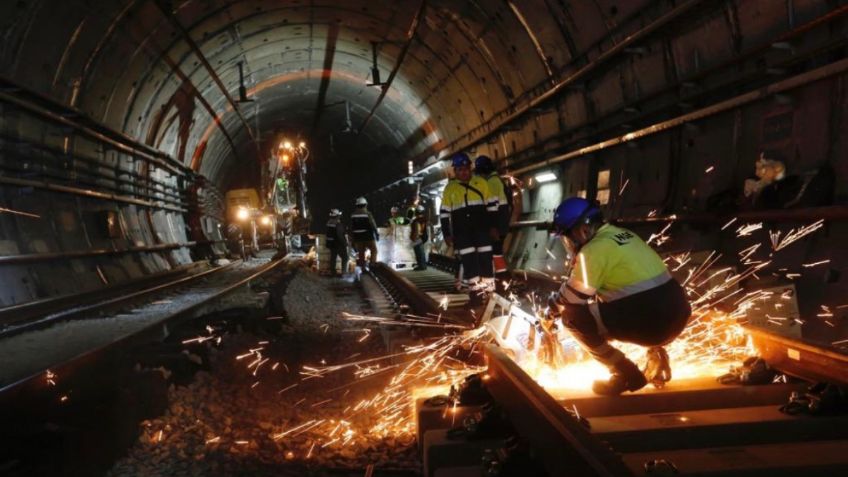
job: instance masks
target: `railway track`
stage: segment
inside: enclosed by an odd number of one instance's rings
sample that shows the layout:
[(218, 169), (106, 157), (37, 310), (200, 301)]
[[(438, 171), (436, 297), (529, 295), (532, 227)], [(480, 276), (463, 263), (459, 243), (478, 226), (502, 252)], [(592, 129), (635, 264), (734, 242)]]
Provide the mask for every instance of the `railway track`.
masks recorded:
[(69, 387), (78, 374), (138, 344), (163, 339), (170, 334), (170, 330), (199, 310), (280, 266), (285, 260), (257, 260), (250, 263), (237, 263), (174, 279), (142, 290), (105, 298), (79, 307), (31, 320), (8, 329), (0, 338), (0, 369), (0, 403), (22, 403), (24, 396), (36, 394), (50, 384), (45, 376), (56, 375)]
[[(819, 380), (845, 384), (848, 360), (843, 354), (790, 340), (758, 330), (750, 331), (761, 355), (790, 378), (763, 385), (720, 384), (714, 377), (672, 381), (663, 389), (647, 388), (639, 392), (615, 397), (594, 396), (589, 390), (550, 394), (495, 344), (485, 346), (487, 369), (482, 381), (491, 401), (487, 404), (461, 405), (451, 410), (450, 400), (432, 404), (420, 399), (418, 406), (418, 434), (425, 476), (455, 477), (485, 475), (604, 476), (669, 475), (727, 476), (831, 476), (848, 474), (848, 413), (844, 401), (825, 415), (781, 412), (793, 396), (802, 396)], [(424, 273), (416, 277), (412, 272), (396, 272), (380, 268), (374, 273), (393, 299), (425, 313), (438, 303), (433, 293), (446, 293), (447, 283), (433, 290), (431, 284), (438, 281)], [(487, 427), (495, 431), (478, 431), (462, 439), (464, 419), (470, 417), (477, 428)], [(528, 277), (528, 286), (547, 287), (553, 284), (544, 277)], [(829, 406), (828, 396), (807, 395), (821, 406)], [(513, 279), (523, 283), (523, 274), (517, 273)], [(486, 413), (487, 408), (499, 409), (499, 413)]]

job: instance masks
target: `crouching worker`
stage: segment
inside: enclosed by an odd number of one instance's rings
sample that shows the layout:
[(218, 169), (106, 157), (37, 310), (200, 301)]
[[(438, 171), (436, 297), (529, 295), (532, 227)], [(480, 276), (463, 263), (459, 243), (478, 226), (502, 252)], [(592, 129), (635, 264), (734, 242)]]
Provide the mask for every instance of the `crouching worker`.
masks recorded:
[[(660, 386), (672, 378), (667, 355), (662, 347), (676, 338), (686, 327), (691, 311), (683, 289), (672, 277), (656, 252), (633, 232), (605, 223), (598, 204), (574, 196), (562, 202), (555, 212), (553, 222), (555, 231), (560, 236), (574, 263), (570, 277), (549, 300), (550, 314), (561, 316), (563, 324), (587, 352), (610, 369), (611, 375), (609, 381), (595, 381), (593, 391), (602, 395), (617, 395), (626, 391), (635, 391), (645, 386), (649, 380)], [(620, 351), (609, 344), (610, 339), (648, 347), (648, 366), (644, 373)]]

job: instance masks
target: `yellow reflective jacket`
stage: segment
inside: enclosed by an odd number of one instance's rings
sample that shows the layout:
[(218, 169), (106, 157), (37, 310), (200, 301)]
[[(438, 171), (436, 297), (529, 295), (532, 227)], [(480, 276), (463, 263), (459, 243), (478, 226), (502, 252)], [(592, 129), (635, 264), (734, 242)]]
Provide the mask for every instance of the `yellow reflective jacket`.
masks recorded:
[(608, 224), (599, 227), (596, 234), (580, 251), (577, 257), (570, 277), (560, 292), (568, 302), (583, 302), (586, 298), (597, 295), (600, 300), (606, 302), (612, 301), (660, 286), (672, 278), (663, 261), (657, 253), (634, 232)]
[(440, 219), (444, 237), (449, 238), (453, 237), (458, 221), (469, 221), (474, 225), (481, 220), (485, 221), (488, 213), (497, 213), (497, 199), (491, 195), (486, 180), (475, 175), (466, 184), (454, 178), (448, 183), (443, 192), (440, 213)]

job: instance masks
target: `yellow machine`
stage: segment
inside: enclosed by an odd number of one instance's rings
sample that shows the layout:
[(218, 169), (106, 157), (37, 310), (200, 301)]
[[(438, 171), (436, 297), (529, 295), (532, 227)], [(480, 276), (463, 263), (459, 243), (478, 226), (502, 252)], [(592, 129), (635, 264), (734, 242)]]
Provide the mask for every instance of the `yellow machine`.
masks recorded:
[(227, 218), (229, 222), (244, 221), (254, 216), (254, 211), (258, 212), (260, 209), (260, 202), (259, 195), (256, 189), (248, 188), (250, 189), (233, 189), (227, 192), (225, 196), (227, 211)]
[(231, 253), (245, 257), (249, 255), (254, 255), (260, 248), (264, 244), (268, 246), (276, 246), (277, 230), (277, 222), (275, 214), (263, 212), (258, 192), (254, 189), (234, 189), (227, 192), (225, 196), (227, 210), (226, 212), (228, 224), (227, 233), (227, 238)]

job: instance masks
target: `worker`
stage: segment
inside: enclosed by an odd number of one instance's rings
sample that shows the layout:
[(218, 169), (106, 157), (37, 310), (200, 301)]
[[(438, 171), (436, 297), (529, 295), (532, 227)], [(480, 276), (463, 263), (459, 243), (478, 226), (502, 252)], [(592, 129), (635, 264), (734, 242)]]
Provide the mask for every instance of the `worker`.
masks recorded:
[(455, 176), (444, 189), (440, 213), (441, 227), (446, 244), (459, 252), (462, 268), (461, 289), (480, 283), (488, 287), (494, 285), (494, 276), (492, 264), (492, 247), (489, 232), (489, 214), (497, 211), (497, 202), (490, 194), (485, 180), (472, 174), (470, 157), (463, 153), (458, 153), (451, 158)]
[[(616, 395), (626, 391), (635, 391), (645, 386), (649, 379), (658, 387), (671, 378), (668, 356), (662, 347), (676, 338), (686, 327), (691, 311), (683, 288), (672, 278), (659, 255), (633, 232), (605, 223), (598, 203), (579, 197), (572, 197), (561, 203), (554, 213), (553, 227), (561, 238), (573, 262), (570, 278), (548, 299), (549, 317), (561, 316), (564, 325), (581, 345), (596, 359), (610, 368), (611, 376), (608, 381), (596, 381), (592, 389), (600, 395)], [(648, 347), (648, 377), (620, 351), (607, 342), (612, 339)]]
[(367, 209), (367, 200), (363, 197), (358, 197), (355, 203), (356, 207), (351, 216), (351, 233), (354, 245), (358, 255), (357, 264), (364, 270), (366, 269), (365, 258), (366, 249), (370, 251), (370, 265), (375, 264), (377, 259), (377, 248), (376, 243), (379, 239), (379, 233), (373, 215)]
[(406, 217), (401, 215), (398, 206), (393, 206), (390, 211), (391, 215), (389, 219), (389, 226), (391, 227), (395, 225), (408, 225), (409, 221)]
[(506, 189), (503, 181), (496, 171), (493, 161), (487, 156), (481, 155), (476, 158), (474, 173), (486, 181), (492, 198), (496, 203), (497, 209), (494, 213), (490, 213), (489, 231), (493, 249), (493, 263), (495, 273), (507, 272), (506, 262), (503, 257), (503, 242), (509, 229), (510, 211), (510, 201), (506, 194)]
[(425, 208), (421, 205), (416, 206), (416, 215), (411, 223), (410, 232), (410, 239), (412, 243), (416, 261), (416, 266), (413, 270), (420, 271), (427, 269), (426, 249), (425, 251), (426, 244), (429, 238), (428, 229), (428, 222), (425, 212)]
[(341, 221), (342, 212), (337, 209), (332, 209), (329, 215), (329, 219), (326, 225), (326, 246), (330, 252), (329, 268), (330, 276), (336, 276), (336, 262), (337, 258), (341, 258), (341, 275), (344, 276), (349, 259), (348, 254), (348, 247), (344, 225)]
[(417, 213), (417, 204), (415, 200), (412, 200), (408, 205), (406, 210), (406, 214), (407, 224), (411, 223), (414, 218), (416, 217)]

